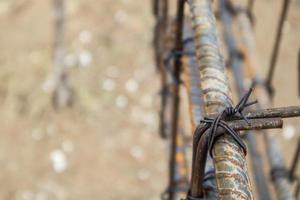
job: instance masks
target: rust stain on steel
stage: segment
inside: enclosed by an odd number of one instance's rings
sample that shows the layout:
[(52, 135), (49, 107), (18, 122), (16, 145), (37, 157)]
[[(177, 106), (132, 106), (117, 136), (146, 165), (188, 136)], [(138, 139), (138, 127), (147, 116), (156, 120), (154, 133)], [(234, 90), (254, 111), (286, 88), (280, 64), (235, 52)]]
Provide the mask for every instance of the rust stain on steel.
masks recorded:
[(178, 179), (183, 179), (187, 180), (187, 169), (186, 160), (185, 149), (185, 145), (183, 140), (183, 136), (182, 134), (179, 134), (178, 138), (177, 136), (177, 141), (176, 158), (175, 156), (177, 167), (178, 167), (177, 172), (177, 174), (181, 177)]
[[(231, 94), (227, 78), (225, 74), (225, 66), (223, 58), (221, 54), (217, 35), (215, 19), (212, 13), (211, 2), (210, 0), (188, 0), (190, 6), (194, 31), (195, 33), (194, 37), (196, 48), (196, 53), (199, 70), (198, 74), (200, 74), (201, 86), (205, 103), (205, 110), (207, 115), (210, 115), (221, 112), (226, 106), (232, 106)], [(217, 140), (213, 148), (213, 152), (214, 158), (218, 158), (220, 156), (225, 156), (223, 160), (214, 159), (214, 163), (219, 196), (219, 199), (253, 199), (250, 182), (247, 173), (247, 167), (244, 153), (240, 149), (240, 148), (233, 139), (225, 135)], [(225, 177), (221, 175), (225, 173), (233, 176)], [(232, 162), (232, 156), (227, 155), (233, 155), (235, 162)], [(223, 154), (224, 151), (230, 154)]]
[[(258, 69), (260, 65), (258, 61), (253, 34), (251, 23), (246, 13), (241, 12), (237, 17), (237, 21), (239, 26), (239, 30), (241, 38), (241, 49), (245, 57), (246, 63), (246, 67), (248, 70), (249, 79), (262, 80), (259, 74)], [(282, 154), (280, 150), (280, 146), (277, 139), (273, 136), (269, 130), (266, 130), (264, 137), (264, 141), (266, 145), (268, 159), (270, 163), (271, 167), (284, 167), (284, 160)], [(273, 182), (275, 189), (276, 195), (279, 200), (295, 200), (293, 194), (291, 185), (287, 177), (279, 177)], [(256, 88), (254, 92), (262, 108), (266, 108), (272, 105), (271, 101), (265, 87), (259, 84)], [(235, 0), (234, 3), (238, 6), (242, 5), (240, 0)]]

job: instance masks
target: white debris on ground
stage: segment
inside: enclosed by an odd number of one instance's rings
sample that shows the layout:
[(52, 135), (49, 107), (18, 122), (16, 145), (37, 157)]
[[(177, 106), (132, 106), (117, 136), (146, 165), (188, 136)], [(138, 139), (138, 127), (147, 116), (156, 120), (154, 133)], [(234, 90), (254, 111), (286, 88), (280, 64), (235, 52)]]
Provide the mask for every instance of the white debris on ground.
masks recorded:
[(109, 78), (105, 79), (104, 79), (102, 83), (102, 86), (103, 90), (107, 91), (111, 91), (115, 90), (116, 86), (115, 81), (113, 79)]
[(125, 85), (125, 89), (126, 87), (127, 92), (132, 93), (134, 93), (138, 90), (139, 86), (138, 82), (133, 79), (131, 79), (127, 81)]
[(31, 136), (33, 140), (40, 141), (43, 137), (43, 133), (40, 131), (42, 130), (36, 129), (32, 131)]
[(138, 179), (141, 181), (147, 181), (150, 177), (150, 172), (148, 170), (144, 169), (140, 169), (137, 174)]
[(123, 109), (121, 108), (126, 108), (128, 104), (128, 99), (127, 97), (123, 95), (119, 95), (115, 100), (115, 103), (117, 107)]
[(80, 32), (78, 38), (81, 43), (85, 44), (89, 44), (92, 40), (92, 34), (91, 32), (87, 30), (84, 30)]
[(68, 54), (64, 57), (64, 62), (65, 66), (70, 68), (76, 66), (78, 62), (77, 58), (75, 54), (70, 53)]
[(123, 10), (119, 9), (121, 10), (119, 10), (114, 14), (114, 18), (115, 22), (122, 24), (126, 22), (128, 18), (128, 14)]
[(110, 77), (111, 78), (118, 78), (120, 74), (119, 68), (115, 66), (109, 66), (108, 68), (107, 66), (106, 72), (106, 76)]
[(61, 145), (63, 150), (67, 153), (69, 153), (73, 152), (74, 148), (74, 143), (73, 145), (72, 141), (68, 140), (65, 140)]
[(288, 124), (284, 126), (283, 131), (283, 135), (285, 139), (290, 140), (294, 138), (295, 136), (296, 130), (294, 126), (290, 124)]
[(42, 85), (42, 89), (45, 93), (49, 93), (53, 92), (53, 91), (55, 87), (55, 82), (53, 78), (54, 77), (48, 77), (44, 83)]
[(55, 172), (60, 173), (64, 172), (66, 170), (67, 166), (67, 162), (65, 153), (61, 150), (59, 149), (55, 149), (57, 150), (52, 151), (50, 155), (50, 160), (51, 158), (53, 168)]
[(92, 53), (88, 50), (83, 50), (85, 49), (81, 50), (80, 50), (78, 54), (79, 66), (82, 67), (87, 67), (92, 63), (93, 59)]
[(130, 149), (130, 155), (135, 159), (139, 161), (143, 159), (144, 159), (144, 151), (140, 146), (134, 145), (136, 146), (132, 146)]

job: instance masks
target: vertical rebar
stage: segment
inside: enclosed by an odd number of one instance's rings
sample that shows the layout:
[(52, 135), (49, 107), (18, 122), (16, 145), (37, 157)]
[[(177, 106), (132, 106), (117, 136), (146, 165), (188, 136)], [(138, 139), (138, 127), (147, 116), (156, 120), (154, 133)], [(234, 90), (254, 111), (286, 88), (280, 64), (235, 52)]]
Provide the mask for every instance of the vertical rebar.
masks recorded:
[[(178, 83), (180, 82), (181, 64), (182, 66), (181, 60), (181, 56), (179, 55), (175, 57), (174, 64), (174, 77), (176, 81), (173, 88), (173, 99), (172, 120), (171, 135), (172, 133), (171, 142), (171, 155), (169, 169), (170, 174), (169, 175), (169, 184), (170, 188), (174, 188), (176, 185), (176, 181), (175, 177), (176, 173), (176, 153), (178, 137), (178, 130), (179, 108), (179, 101), (180, 101), (179, 97), (180, 87)], [(175, 51), (178, 52), (182, 52), (183, 48), (182, 40), (183, 36), (183, 30), (184, 12), (184, 8), (185, 0), (177, 0), (176, 29), (175, 47)], [(174, 191), (171, 190), (169, 193), (169, 199), (172, 200), (174, 199)]]
[[(201, 119), (203, 119), (205, 115), (203, 96), (202, 92), (200, 88), (200, 79), (198, 71), (197, 61), (196, 56), (184, 56), (183, 59), (185, 84), (188, 91), (189, 103), (190, 116), (191, 120), (192, 130), (196, 130), (195, 129)], [(215, 180), (213, 175), (211, 178), (206, 178), (203, 182), (203, 186), (205, 197), (208, 199), (216, 199), (218, 195), (216, 191), (216, 185)], [(184, 36), (185, 40), (184, 51), (190, 53), (195, 52), (195, 45), (192, 39), (193, 34), (192, 29), (190, 23), (185, 23), (185, 29)], [(206, 163), (208, 169), (212, 169), (213, 165), (211, 157)]]
[(300, 98), (300, 50), (299, 48), (298, 55), (298, 95)]
[[(223, 58), (220, 51), (220, 47), (217, 35), (215, 18), (212, 12), (211, 4), (211, 0), (189, 0), (194, 31), (194, 37), (196, 48), (197, 61), (200, 74), (201, 85), (205, 106), (206, 114), (209, 115), (219, 113), (227, 106), (232, 106), (231, 94), (227, 78), (225, 74), (225, 66)], [(236, 142), (229, 135), (225, 135), (218, 138), (213, 148), (213, 154), (216, 180), (218, 189), (219, 199), (253, 199), (250, 183), (247, 171), (245, 156), (242, 150)], [(199, 197), (200, 194), (191, 191), (193, 197)]]
[(67, 74), (65, 70), (64, 63), (65, 49), (64, 45), (65, 25), (65, 0), (53, 0), (54, 8), (54, 39), (53, 50), (54, 64), (53, 62), (54, 68), (53, 78), (54, 80), (54, 86), (55, 86), (52, 99), (53, 104), (55, 108), (69, 106), (72, 104), (73, 93), (68, 80)]
[(300, 157), (300, 139), (299, 137), (298, 142), (294, 156), (292, 163), (291, 168), (289, 172), (289, 177), (292, 182), (296, 176), (295, 175), (299, 161)]
[[(245, 64), (240, 55), (240, 51), (237, 46), (235, 37), (232, 25), (233, 25), (232, 18), (233, 17), (229, 11), (225, 3), (232, 3), (232, 9), (235, 9), (235, 4), (226, 0), (219, 0), (219, 6), (220, 14), (224, 31), (224, 35), (225, 43), (227, 48), (227, 52), (229, 52), (230, 66), (233, 72), (236, 87), (239, 99), (246, 93), (245, 80), (243, 69)], [(252, 131), (248, 131), (246, 135), (246, 139), (248, 144), (248, 149), (250, 149), (250, 154), (251, 156), (256, 188), (258, 192), (259, 199), (264, 200), (269, 200), (271, 199), (264, 174), (262, 170), (263, 166), (262, 159), (260, 154), (257, 149), (256, 141), (255, 136)]]
[[(271, 103), (271, 99), (266, 88), (263, 84), (259, 84), (262, 80), (258, 72), (258, 68), (260, 65), (257, 58), (254, 39), (253, 32), (250, 21), (247, 15), (240, 13), (237, 18), (241, 35), (242, 44), (242, 48), (245, 59), (246, 67), (248, 69), (249, 77), (253, 80), (258, 82), (255, 89), (255, 95), (259, 102), (261, 107), (266, 108), (270, 107)], [(266, 130), (264, 134), (263, 133), (268, 159), (272, 170), (273, 169), (285, 169), (282, 152), (280, 149), (280, 146), (277, 140), (271, 133), (271, 131)], [(279, 200), (294, 200), (290, 183), (288, 177), (284, 176), (274, 177), (273, 182), (274, 186), (276, 195)]]
[(153, 43), (155, 51), (155, 56), (156, 64), (159, 70), (161, 82), (161, 104), (159, 116), (160, 120), (159, 128), (160, 132), (160, 136), (163, 138), (167, 138), (168, 134), (166, 128), (166, 111), (170, 93), (170, 89), (168, 85), (167, 73), (166, 72), (164, 64), (164, 54), (166, 51), (166, 29), (168, 21), (169, 1), (167, 0), (153, 0), (153, 7), (156, 20), (154, 35), (154, 39)]
[(269, 88), (269, 92), (273, 93), (272, 88), (272, 81), (274, 74), (274, 72), (278, 58), (278, 55), (282, 38), (283, 27), (286, 17), (288, 13), (289, 3), (290, 5), (290, 0), (284, 0), (281, 12), (280, 17), (277, 28), (275, 41), (274, 44), (270, 60), (269, 71), (268, 71), (266, 83)]

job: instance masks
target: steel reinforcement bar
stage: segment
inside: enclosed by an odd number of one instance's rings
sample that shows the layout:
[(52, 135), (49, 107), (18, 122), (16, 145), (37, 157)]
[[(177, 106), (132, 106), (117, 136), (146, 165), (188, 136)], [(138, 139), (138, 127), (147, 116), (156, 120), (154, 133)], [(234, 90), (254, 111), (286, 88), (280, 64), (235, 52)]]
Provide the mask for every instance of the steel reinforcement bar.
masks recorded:
[[(190, 21), (186, 21), (184, 29), (184, 51), (188, 54), (182, 58), (183, 66), (183, 73), (184, 83), (187, 89), (187, 94), (189, 102), (189, 107), (191, 123), (192, 130), (196, 130), (195, 129), (199, 122), (205, 115), (204, 105), (202, 92), (200, 88), (200, 79), (197, 66), (197, 60), (195, 55), (193, 55), (195, 52), (195, 45), (192, 38), (193, 37), (193, 33)], [(205, 191), (205, 195), (207, 199), (217, 199), (217, 194), (215, 191), (216, 185), (214, 179), (207, 179), (203, 181), (203, 188)], [(213, 163), (211, 158), (206, 163), (209, 169), (213, 168)]]
[[(225, 74), (225, 66), (223, 58), (220, 51), (220, 47), (217, 34), (215, 18), (212, 11), (210, 0), (188, 0), (190, 7), (191, 14), (194, 32), (194, 40), (196, 47), (196, 52), (198, 67), (205, 106), (206, 115), (210, 115), (218, 113), (228, 106), (232, 106), (232, 102), (230, 89), (227, 78)], [(247, 171), (246, 161), (244, 153), (237, 143), (229, 136), (226, 134), (218, 138), (213, 148), (213, 156), (218, 193), (219, 199), (253, 199), (250, 183)], [(197, 185), (193, 184), (193, 176), (192, 178), (191, 195), (194, 197), (199, 197), (203, 194), (197, 189)]]
[[(250, 21), (246, 13), (242, 12), (237, 15), (237, 20), (239, 27), (242, 43), (242, 50), (245, 58), (246, 66), (248, 69), (248, 73), (250, 78), (259, 82), (261, 82), (261, 78), (258, 72), (259, 62), (256, 53), (253, 32)], [(276, 138), (271, 134), (269, 130), (266, 130), (266, 134), (264, 134), (264, 139), (266, 146), (268, 158), (272, 170), (279, 169), (285, 169), (283, 156), (281, 152), (279, 144)], [(291, 186), (287, 176), (273, 176), (273, 182), (275, 189), (276, 195), (279, 200), (294, 200), (295, 198), (293, 194)], [(261, 107), (266, 108), (271, 106), (271, 100), (266, 87), (262, 84), (257, 84), (255, 92), (256, 96), (259, 101)], [(242, 5), (240, 0), (235, 0), (235, 6), (240, 6)]]
[[(243, 59), (238, 48), (237, 43), (236, 36), (233, 29), (234, 23), (234, 15), (230, 9), (228, 5), (230, 5), (228, 0), (219, 0), (219, 5), (220, 19), (222, 24), (224, 39), (229, 57), (229, 61), (230, 69), (233, 71), (234, 81), (236, 88), (238, 98), (241, 98), (245, 94), (247, 89), (245, 85), (245, 79), (244, 72), (245, 64)], [(250, 153), (253, 174), (255, 186), (259, 199), (264, 200), (269, 200), (271, 199), (268, 186), (267, 185), (266, 177), (263, 170), (263, 166), (262, 157), (260, 152), (257, 148), (256, 138), (253, 131), (249, 131), (245, 136), (248, 145), (248, 149)], [(248, 6), (252, 8), (253, 1), (250, 1)]]

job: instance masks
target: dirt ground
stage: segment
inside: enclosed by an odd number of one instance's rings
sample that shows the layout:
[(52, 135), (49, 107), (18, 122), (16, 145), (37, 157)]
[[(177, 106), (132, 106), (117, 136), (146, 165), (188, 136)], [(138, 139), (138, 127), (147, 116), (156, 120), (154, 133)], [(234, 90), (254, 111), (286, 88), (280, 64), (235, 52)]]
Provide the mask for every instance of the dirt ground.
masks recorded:
[[(75, 103), (73, 109), (65, 109), (58, 112), (51, 107), (51, 83), (50, 78), (52, 69), (53, 16), (52, 0), (0, 0), (0, 167), (0, 199), (7, 200), (83, 200), (106, 199), (157, 199), (166, 186), (167, 175), (167, 144), (158, 137), (159, 81), (153, 61), (152, 43), (152, 33), (154, 22), (152, 17), (150, 0), (67, 0), (66, 37), (65, 43), (67, 51), (66, 62), (72, 85), (75, 90)], [(278, 67), (275, 73), (275, 106), (300, 104), (297, 94), (297, 53), (300, 46), (300, 1), (294, 0), (291, 6), (291, 11), (286, 24)], [(280, 7), (280, 1), (266, 0), (255, 3), (257, 47), (262, 66), (267, 66), (274, 36), (274, 32)], [(299, 134), (300, 126), (299, 120), (286, 120), (284, 134), (280, 137), (283, 142), (287, 163), (289, 163)]]

